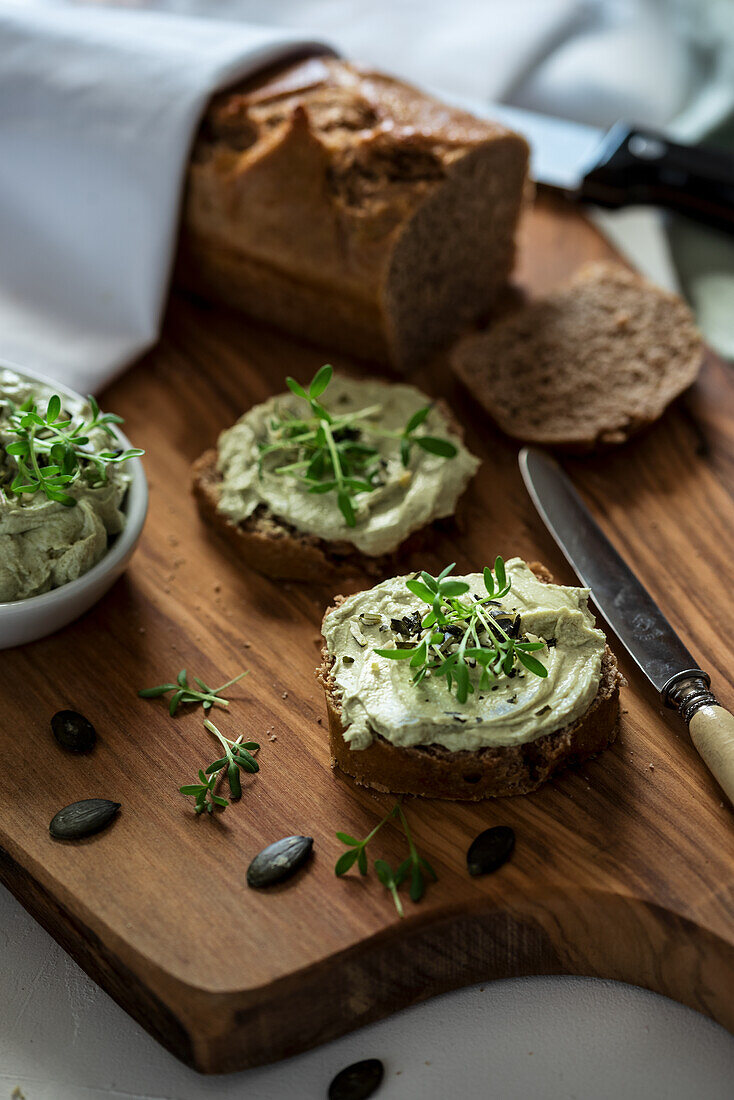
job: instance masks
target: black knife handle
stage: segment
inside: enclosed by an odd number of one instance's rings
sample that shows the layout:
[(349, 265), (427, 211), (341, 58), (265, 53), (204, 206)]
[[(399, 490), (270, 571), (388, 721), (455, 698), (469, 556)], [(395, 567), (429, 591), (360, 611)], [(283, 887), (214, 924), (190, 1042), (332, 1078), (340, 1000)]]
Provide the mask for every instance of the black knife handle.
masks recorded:
[(660, 134), (619, 123), (609, 131), (595, 165), (583, 177), (579, 198), (602, 206), (614, 208), (635, 204), (649, 204), (672, 210), (734, 233), (734, 155), (704, 146), (686, 146), (673, 143)]

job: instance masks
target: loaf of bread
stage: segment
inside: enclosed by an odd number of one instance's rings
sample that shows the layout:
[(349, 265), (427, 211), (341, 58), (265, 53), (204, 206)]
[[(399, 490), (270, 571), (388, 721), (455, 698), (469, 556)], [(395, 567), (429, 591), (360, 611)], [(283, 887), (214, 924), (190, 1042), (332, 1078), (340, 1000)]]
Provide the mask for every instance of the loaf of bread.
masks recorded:
[(696, 379), (703, 361), (703, 343), (688, 306), (676, 295), (663, 291), (618, 263), (596, 262), (584, 265), (567, 284), (511, 314), (486, 331), (463, 338), (452, 352), (452, 368), (505, 433), (525, 441), (576, 451), (625, 442), (631, 434), (660, 418), (668, 404)]
[(506, 282), (514, 261), (516, 227), (526, 184), (528, 146), (519, 135), (446, 105), (394, 79), (331, 57), (312, 57), (271, 71), (214, 99), (202, 123), (188, 170), (177, 271), (178, 281), (207, 298), (223, 301), (311, 341), (408, 369), (486, 312)]

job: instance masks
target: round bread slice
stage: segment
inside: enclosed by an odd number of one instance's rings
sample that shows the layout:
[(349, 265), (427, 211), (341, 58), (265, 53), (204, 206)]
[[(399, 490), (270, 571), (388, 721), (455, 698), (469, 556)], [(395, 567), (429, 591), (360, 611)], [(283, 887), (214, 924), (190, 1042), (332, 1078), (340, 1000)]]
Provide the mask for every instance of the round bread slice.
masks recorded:
[[(235, 523), (220, 511), (218, 505), (221, 487), (217, 448), (212, 448), (203, 453), (192, 465), (192, 491), (203, 519), (230, 543), (249, 567), (264, 575), (276, 579), (329, 583), (354, 574), (379, 577), (400, 571), (400, 561), (427, 544), (431, 533), (450, 522), (460, 519), (464, 494), (459, 498), (453, 517), (439, 519), (413, 532), (391, 553), (374, 556), (363, 554), (348, 540), (327, 540), (300, 530), (262, 505), (242, 523)], [(446, 419), (452, 435), (463, 442), (463, 428), (455, 419), (445, 402), (439, 399), (433, 403)]]
[[(342, 540), (328, 541), (299, 530), (262, 506), (242, 523), (234, 523), (218, 509), (221, 479), (217, 466), (217, 450), (209, 449), (192, 465), (192, 491), (203, 519), (234, 547), (241, 558), (249, 567), (270, 578), (326, 583), (353, 574), (377, 577), (399, 571), (399, 561), (424, 546), (430, 532), (448, 521), (439, 520), (413, 533), (391, 554), (372, 557), (361, 553), (351, 543)], [(461, 499), (453, 519), (460, 513)]]
[[(324, 647), (317, 677), (325, 692), (329, 726), (329, 740), (333, 767), (338, 767), (359, 784), (386, 793), (419, 795), (424, 797), (476, 801), (486, 798), (532, 793), (549, 779), (552, 774), (602, 751), (616, 740), (619, 724), (619, 688), (625, 682), (613, 653), (607, 645), (603, 654), (599, 689), (586, 712), (567, 726), (521, 745), (509, 747), (488, 747), (473, 751), (451, 751), (439, 745), (407, 747), (396, 746), (373, 731), (374, 740), (367, 749), (352, 750), (345, 741), (340, 704), (333, 675), (334, 658)], [(552, 575), (539, 563), (531, 563), (532, 570), (543, 582), (552, 583)], [(346, 598), (337, 596), (325, 617)]]
[(486, 332), (473, 334), (460, 341), (452, 353), (451, 367), (504, 432), (524, 441), (579, 451), (626, 441), (630, 435), (659, 418), (669, 403), (695, 381), (703, 361), (703, 343), (687, 305), (677, 296), (662, 290), (619, 264), (600, 262), (584, 265), (567, 284), (502, 319)]

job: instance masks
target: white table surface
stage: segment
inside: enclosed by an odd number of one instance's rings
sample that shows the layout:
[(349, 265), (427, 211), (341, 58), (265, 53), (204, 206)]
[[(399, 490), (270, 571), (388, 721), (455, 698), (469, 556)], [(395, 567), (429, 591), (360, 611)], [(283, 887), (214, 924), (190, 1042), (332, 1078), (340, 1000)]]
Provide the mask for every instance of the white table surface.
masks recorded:
[(287, 1062), (223, 1077), (202, 1077), (177, 1062), (100, 990), (4, 889), (0, 888), (0, 1100), (159, 1100), (236, 1100), (307, 1100), (325, 1097), (329, 1081), (340, 1068), (363, 1057), (380, 1057), (387, 1072), (378, 1100), (429, 1100), (491, 1098), (497, 1100), (729, 1100), (734, 1094), (734, 1037), (708, 1019), (665, 998), (624, 984), (577, 978), (532, 978), (482, 984), (441, 996)]

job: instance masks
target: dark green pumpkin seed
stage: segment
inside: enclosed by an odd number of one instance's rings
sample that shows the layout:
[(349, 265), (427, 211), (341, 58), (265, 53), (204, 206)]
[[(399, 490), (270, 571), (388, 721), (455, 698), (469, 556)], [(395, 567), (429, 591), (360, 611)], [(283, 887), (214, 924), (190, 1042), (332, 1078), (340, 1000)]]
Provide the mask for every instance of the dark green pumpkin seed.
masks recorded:
[(381, 1060), (372, 1058), (357, 1062), (345, 1068), (336, 1075), (329, 1086), (328, 1100), (367, 1100), (372, 1097), (380, 1086), (384, 1076), (384, 1066)]
[(60, 746), (68, 751), (79, 753), (85, 753), (92, 750), (96, 742), (97, 735), (94, 727), (86, 717), (72, 710), (61, 710), (54, 715), (51, 720), (51, 727), (54, 738)]
[(254, 857), (247, 871), (247, 882), (249, 886), (259, 888), (269, 886), (287, 879), (308, 859), (313, 847), (313, 838), (298, 835), (283, 838), (265, 848)]
[(515, 832), (510, 826), (495, 826), (484, 831), (477, 836), (469, 848), (467, 855), (467, 867), (470, 875), (475, 876), (483, 875), (496, 871), (509, 859), (513, 852), (515, 844)]
[(80, 839), (91, 835), (105, 828), (112, 820), (120, 808), (120, 803), (104, 799), (85, 799), (68, 805), (56, 814), (49, 825), (51, 835), (60, 839)]

